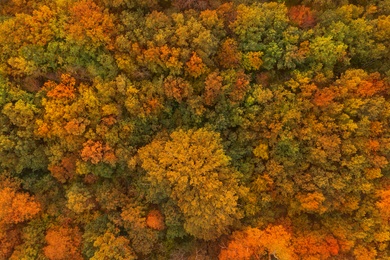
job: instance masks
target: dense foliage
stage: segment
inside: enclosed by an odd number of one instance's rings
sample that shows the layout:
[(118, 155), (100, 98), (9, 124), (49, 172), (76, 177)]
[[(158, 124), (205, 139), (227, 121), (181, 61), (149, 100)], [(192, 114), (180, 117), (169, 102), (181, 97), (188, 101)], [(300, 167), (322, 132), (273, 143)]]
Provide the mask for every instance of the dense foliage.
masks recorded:
[(221, 0), (2, 0), (0, 8), (0, 259), (47, 259), (51, 260), (82, 259), (311, 259), (390, 259), (390, 0), (337, 0), (291, 1)]

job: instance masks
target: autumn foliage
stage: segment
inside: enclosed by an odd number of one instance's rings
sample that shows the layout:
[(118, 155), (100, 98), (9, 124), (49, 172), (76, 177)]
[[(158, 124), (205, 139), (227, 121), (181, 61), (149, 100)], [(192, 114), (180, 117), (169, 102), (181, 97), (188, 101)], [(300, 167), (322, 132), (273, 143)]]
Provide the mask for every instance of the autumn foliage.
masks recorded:
[(213, 240), (227, 232), (229, 227), (238, 216), (237, 207), (237, 200), (238, 186), (235, 177), (236, 173), (234, 169), (229, 169), (229, 158), (224, 154), (218, 134), (203, 129), (186, 131), (180, 130), (172, 133), (167, 141), (161, 140), (156, 140), (139, 150), (142, 167), (148, 172), (147, 179), (151, 185), (151, 195), (159, 200), (166, 198), (171, 200), (179, 208), (185, 219), (184, 228), (190, 235), (207, 240)]
[(350, 260), (390, 260), (390, 0), (363, 1), (297, 0), (291, 1), (219, 0), (0, 0), (0, 260), (87, 259), (169, 259)]
[(164, 218), (160, 211), (156, 210), (153, 210), (149, 212), (146, 218), (146, 222), (147, 226), (153, 229), (159, 230), (163, 230), (165, 228), (164, 219)]
[(300, 27), (303, 28), (310, 28), (314, 26), (316, 22), (315, 17), (312, 10), (308, 7), (301, 5), (299, 6), (295, 6), (291, 7), (288, 14), (290, 19)]
[(60, 227), (55, 227), (47, 231), (45, 238), (47, 244), (44, 248), (44, 252), (46, 257), (52, 260), (79, 259), (83, 259), (80, 252), (81, 236), (80, 232), (78, 228)]
[(0, 185), (0, 255), (0, 259), (6, 259), (10, 257), (15, 247), (21, 243), (21, 237), (20, 230), (15, 225), (30, 220), (34, 217), (41, 211), (41, 206), (35, 199), (35, 198), (24, 192), (20, 192), (13, 188), (9, 187), (2, 187), (1, 186), (12, 184), (5, 182)]
[(0, 219), (0, 225), (12, 224), (16, 224), (30, 219), (37, 214), (40, 210), (40, 205), (31, 197), (26, 193), (22, 193), (6, 187), (0, 190), (0, 206), (1, 210)]
[(383, 217), (384, 221), (388, 222), (390, 219), (390, 209), (389, 205), (390, 201), (390, 191), (388, 190), (382, 190), (378, 192), (378, 194), (380, 199), (376, 204), (380, 212), (382, 217)]
[(232, 241), (230, 241), (226, 249), (222, 250), (219, 256), (219, 260), (238, 259), (260, 259), (264, 256), (272, 257), (277, 257), (283, 259), (294, 259), (294, 254), (291, 247), (291, 235), (281, 226), (270, 226), (263, 230), (252, 228), (242, 231), (236, 231), (232, 236)]

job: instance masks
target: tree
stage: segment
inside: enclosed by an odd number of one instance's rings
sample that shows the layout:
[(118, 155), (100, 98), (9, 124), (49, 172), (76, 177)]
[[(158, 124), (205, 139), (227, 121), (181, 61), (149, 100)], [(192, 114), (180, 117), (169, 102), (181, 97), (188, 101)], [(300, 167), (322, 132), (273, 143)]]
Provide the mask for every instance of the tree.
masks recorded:
[(243, 100), (250, 87), (250, 83), (249, 78), (243, 71), (238, 71), (235, 76), (235, 82), (233, 82), (233, 85), (232, 90), (230, 93), (229, 98), (234, 102), (239, 102)]
[(381, 190), (377, 192), (380, 199), (376, 204), (376, 205), (379, 210), (384, 221), (387, 222), (390, 220), (390, 190)]
[[(36, 170), (45, 168), (46, 157), (43, 152), (43, 147), (40, 143), (39, 139), (34, 136), (35, 127), (34, 122), (39, 110), (28, 97), (15, 96), (9, 95), (9, 101), (1, 107), (0, 118), (2, 126), (0, 128), (0, 169), (6, 169), (11, 172), (20, 173), (26, 169), (32, 169)], [(23, 90), (19, 93), (22, 94)]]
[(165, 94), (168, 98), (172, 98), (179, 102), (179, 103), (188, 98), (192, 95), (192, 89), (191, 84), (187, 81), (180, 77), (176, 77), (168, 76), (164, 81), (163, 86)]
[(309, 28), (314, 27), (314, 26), (316, 22), (313, 13), (310, 8), (302, 5), (298, 6), (294, 6), (289, 9), (288, 15), (291, 21), (297, 25), (302, 28)]
[(250, 71), (252, 70), (257, 71), (255, 70), (259, 70), (263, 63), (262, 59), (261, 58), (263, 54), (262, 52), (248, 52), (243, 55), (243, 62), (242, 62), (245, 69)]
[(150, 196), (152, 201), (162, 201), (166, 199), (172, 200), (180, 209), (185, 218), (184, 227), (187, 232), (195, 237), (207, 240), (213, 240), (226, 233), (230, 227), (239, 216), (237, 204), (239, 188), (237, 179), (238, 175), (236, 171), (229, 167), (229, 158), (225, 155), (221, 144), (219, 134), (203, 129), (186, 131), (180, 130), (174, 132), (165, 140), (156, 139), (146, 146), (138, 150), (143, 167), (147, 172), (146, 179), (151, 183)]
[(49, 229), (46, 234), (45, 239), (47, 244), (44, 249), (45, 256), (51, 260), (81, 260), (83, 259), (80, 248), (82, 240), (81, 234), (80, 230), (76, 227), (74, 228), (66, 226), (56, 226)]
[(357, 260), (372, 260), (376, 259), (377, 254), (376, 250), (371, 247), (364, 247), (360, 245), (353, 250), (353, 253)]
[(142, 56), (138, 57), (137, 61), (143, 66), (147, 67), (151, 72), (159, 74), (165, 72), (171, 72), (171, 74), (176, 75), (181, 74), (182, 69), (183, 67), (183, 63), (180, 58), (181, 50), (180, 48), (171, 47), (167, 45), (164, 45), (160, 47), (150, 47), (144, 50)]
[(66, 28), (67, 36), (70, 40), (75, 41), (79, 44), (87, 44), (89, 40), (95, 48), (102, 46), (112, 49), (113, 47), (113, 38), (116, 32), (114, 22), (114, 17), (95, 4), (95, 2), (90, 0), (84, 0), (82, 1), (78, 1), (70, 7), (70, 18), (65, 27)]
[(202, 20), (199, 20), (198, 15), (191, 14), (191, 12), (187, 13), (183, 13), (173, 14), (172, 18), (174, 22), (174, 33), (170, 41), (171, 45), (181, 48), (181, 55), (187, 59), (189, 59), (193, 51), (195, 51), (203, 61), (207, 65), (208, 65), (207, 61), (212, 62), (209, 57), (212, 57), (216, 53), (219, 43), (220, 39), (219, 35), (214, 34), (215, 31), (207, 28), (210, 27), (206, 24), (202, 24)]
[(223, 42), (217, 55), (217, 59), (221, 67), (227, 69), (233, 69), (239, 67), (241, 62), (242, 57), (242, 53), (239, 51), (237, 42), (233, 39), (232, 38), (228, 38)]
[(188, 73), (190, 75), (195, 78), (197, 78), (206, 72), (206, 67), (201, 59), (194, 51), (190, 59), (186, 64), (186, 70)]
[[(265, 56), (269, 56), (273, 52), (281, 52), (280, 46), (280, 42), (283, 37), (283, 33), (286, 29), (288, 25), (287, 9), (285, 5), (274, 2), (265, 3), (248, 5), (241, 4), (237, 8), (237, 18), (229, 26), (237, 36), (240, 49), (243, 51), (264, 51)], [(269, 68), (275, 64), (264, 64)]]
[[(13, 182), (4, 182), (0, 184), (0, 259), (8, 259), (17, 245), (21, 243), (20, 236), (20, 230), (15, 225), (29, 220), (36, 216), (41, 210), (41, 206), (35, 199), (27, 193), (19, 192), (16, 187), (13, 187)], [(6, 187), (2, 187), (5, 183)]]
[(241, 260), (258, 259), (262, 259), (264, 255), (268, 255), (269, 260), (272, 256), (278, 259), (296, 259), (291, 244), (291, 234), (282, 226), (275, 226), (269, 225), (264, 231), (257, 228), (248, 228), (242, 231), (238, 231), (234, 232), (227, 247), (221, 250), (219, 257), (220, 260), (228, 260), (237, 259)]
[(325, 200), (325, 198), (323, 194), (319, 192), (312, 192), (314, 193), (304, 194), (300, 194), (298, 195), (298, 199), (301, 204), (301, 208), (306, 211), (311, 212), (317, 212), (321, 214), (326, 211), (326, 208), (322, 205)]
[(376, 39), (374, 31), (378, 21), (370, 19), (369, 8), (368, 8), (364, 16), (364, 8), (360, 6), (351, 4), (342, 6), (331, 12), (324, 12), (321, 16), (321, 22), (319, 28), (325, 36), (329, 36), (338, 41), (348, 46), (347, 55), (350, 59), (351, 64), (355, 67), (366, 69), (378, 70), (378, 69), (382, 70), (382, 65), (379, 61), (386, 55), (385, 52), (384, 43)]
[(56, 19), (56, 12), (45, 5), (42, 6), (33, 11), (32, 14), (20, 13), (16, 14), (13, 18), (6, 21), (0, 25), (0, 46), (2, 46), (3, 54), (0, 58), (2, 60), (11, 56), (17, 56), (16, 51), (20, 49), (22, 46), (29, 45), (45, 46), (54, 39), (55, 32), (52, 27), (55, 23)]
[(76, 165), (77, 157), (75, 156), (70, 156), (66, 157), (66, 156), (61, 159), (61, 162), (57, 165), (51, 165), (47, 168), (51, 173), (59, 182), (64, 183), (65, 183), (73, 178), (76, 172)]
[(325, 235), (315, 232), (304, 232), (298, 235), (294, 238), (293, 243), (294, 251), (300, 259), (328, 259), (332, 256), (338, 256), (340, 248), (337, 240), (333, 236), (329, 235)]
[(40, 210), (40, 205), (35, 201), (33, 197), (26, 193), (22, 193), (18, 192), (11, 188), (6, 188), (0, 189), (0, 222), (2, 225), (7, 224), (16, 224), (30, 219), (37, 214)]
[(343, 62), (348, 63), (347, 54), (347, 47), (344, 43), (333, 40), (331, 36), (325, 37), (319, 36), (312, 39), (309, 46), (310, 50), (310, 55), (308, 59), (311, 61), (312, 70), (316, 72), (324, 71), (326, 77), (330, 78), (333, 77), (333, 71), (334, 67), (337, 62)]
[(88, 212), (89, 211), (95, 207), (94, 200), (88, 189), (80, 185), (74, 185), (68, 189), (66, 194), (67, 200), (66, 208), (67, 207), (68, 208), (77, 214), (81, 214), (87, 211)]
[(98, 249), (95, 253), (91, 259), (94, 260), (106, 259), (125, 260), (130, 260), (137, 259), (133, 251), (129, 245), (130, 241), (123, 236), (117, 236), (108, 230), (104, 235), (98, 237), (94, 243), (94, 246), (98, 248)]
[(218, 97), (221, 93), (222, 91), (222, 80), (223, 80), (219, 73), (216, 71), (211, 73), (210, 73), (207, 77), (205, 81), (205, 88), (203, 96), (204, 97), (204, 101), (206, 105), (211, 106), (215, 103)]
[(144, 207), (141, 205), (137, 205), (132, 203), (127, 205), (124, 209), (121, 214), (121, 224), (127, 232), (129, 240), (131, 241), (131, 245), (136, 253), (142, 255), (147, 255), (153, 252), (156, 247), (158, 240), (158, 231), (148, 227), (147, 223), (147, 219), (145, 218)]
[(28, 259), (38, 259), (45, 258), (44, 254), (42, 249), (43, 249), (45, 242), (45, 231), (47, 227), (49, 217), (48, 219), (45, 215), (44, 217), (31, 219), (23, 228), (21, 234), (22, 243), (14, 248), (14, 250), (9, 260)]
[(149, 212), (146, 218), (146, 225), (151, 228), (157, 230), (161, 230), (165, 229), (164, 218), (164, 217), (159, 210), (153, 210)]
[(104, 145), (99, 141), (95, 142), (91, 140), (89, 140), (83, 144), (83, 148), (81, 151), (81, 157), (83, 161), (89, 161), (93, 164), (97, 164), (102, 161), (103, 162), (108, 163), (112, 165), (114, 165), (117, 160), (117, 159), (112, 149), (108, 144)]

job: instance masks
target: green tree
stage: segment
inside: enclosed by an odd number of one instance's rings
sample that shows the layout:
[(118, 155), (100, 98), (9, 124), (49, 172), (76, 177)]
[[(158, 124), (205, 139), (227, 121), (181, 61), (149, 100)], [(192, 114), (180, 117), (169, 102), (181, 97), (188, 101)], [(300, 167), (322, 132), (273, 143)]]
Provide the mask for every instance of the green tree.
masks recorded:
[(25, 169), (40, 170), (46, 168), (47, 158), (44, 153), (42, 144), (39, 139), (34, 134), (35, 128), (34, 121), (39, 113), (40, 109), (35, 102), (34, 96), (22, 90), (17, 87), (5, 82), (0, 82), (0, 88), (2, 92), (2, 101), (0, 104), (0, 169), (19, 174)]

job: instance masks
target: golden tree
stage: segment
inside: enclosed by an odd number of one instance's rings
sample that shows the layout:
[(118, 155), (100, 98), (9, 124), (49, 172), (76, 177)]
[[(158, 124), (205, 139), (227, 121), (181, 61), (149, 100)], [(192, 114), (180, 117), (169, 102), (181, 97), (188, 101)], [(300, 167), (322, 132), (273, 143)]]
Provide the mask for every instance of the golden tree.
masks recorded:
[(169, 198), (179, 207), (185, 218), (184, 228), (190, 234), (200, 239), (212, 240), (227, 232), (229, 227), (239, 216), (237, 205), (239, 187), (237, 180), (238, 174), (233, 168), (229, 167), (229, 157), (224, 154), (219, 134), (203, 129), (186, 131), (180, 130), (173, 132), (167, 141), (157, 139), (139, 150), (139, 155), (142, 162), (142, 166), (147, 172), (147, 178), (151, 185), (150, 196), (156, 200)]

